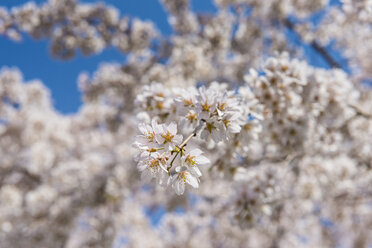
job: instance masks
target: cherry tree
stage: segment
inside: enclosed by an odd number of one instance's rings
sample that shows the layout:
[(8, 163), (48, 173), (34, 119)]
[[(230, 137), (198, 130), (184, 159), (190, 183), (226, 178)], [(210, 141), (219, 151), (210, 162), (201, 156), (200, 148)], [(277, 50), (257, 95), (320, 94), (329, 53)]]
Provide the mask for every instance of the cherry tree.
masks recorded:
[[(72, 115), (63, 115), (54, 109), (49, 90), (38, 80), (25, 82), (20, 71), (15, 68), (1, 68), (0, 74), (0, 247), (294, 247), (369, 247), (372, 243), (372, 94), (370, 87), (372, 71), (372, 2), (368, 0), (315, 1), (297, 0), (214, 0), (217, 10), (214, 14), (194, 13), (188, 0), (161, 0), (173, 30), (170, 36), (163, 35), (155, 23), (125, 16), (114, 7), (101, 3), (85, 3), (74, 0), (50, 0), (37, 6), (33, 1), (11, 9), (0, 8), (0, 38), (17, 41), (26, 36), (49, 41), (51, 54), (55, 59), (70, 60), (78, 54), (93, 55), (113, 46), (128, 57), (124, 64), (105, 63), (92, 74), (82, 72), (77, 79), (84, 101), (78, 112)], [(311, 62), (314, 56), (323, 61), (326, 66), (319, 68)], [(153, 222), (158, 211), (163, 215), (158, 223)]]

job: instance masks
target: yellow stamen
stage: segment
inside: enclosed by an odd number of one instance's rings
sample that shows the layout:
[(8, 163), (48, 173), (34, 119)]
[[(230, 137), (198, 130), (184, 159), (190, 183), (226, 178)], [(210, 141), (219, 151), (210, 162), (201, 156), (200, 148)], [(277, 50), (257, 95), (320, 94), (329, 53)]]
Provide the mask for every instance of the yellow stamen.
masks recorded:
[(211, 134), (212, 132), (212, 130), (217, 128), (215, 127), (213, 122), (209, 123), (210, 122), (206, 122), (206, 128)]
[(191, 165), (195, 165), (196, 163), (194, 159), (195, 159), (195, 156), (192, 156), (188, 155), (185, 160), (185, 162)]
[(184, 99), (184, 102), (183, 100), (185, 107), (186, 107), (194, 105), (193, 104), (193, 102), (191, 98), (189, 99)]
[(186, 117), (191, 123), (197, 119), (197, 116), (195, 112), (189, 112)]
[(164, 143), (168, 143), (167, 142), (171, 143), (173, 138), (174, 138), (174, 134), (173, 136), (170, 132), (168, 132), (164, 135), (165, 134), (161, 135), (165, 140)]
[(149, 141), (152, 141), (153, 140), (155, 136), (155, 132), (152, 132), (148, 131), (146, 137)]
[(202, 106), (202, 110), (208, 112), (210, 111), (211, 105), (212, 104), (210, 104), (206, 101), (205, 103), (200, 106)]
[(228, 103), (221, 103), (223, 104), (219, 103), (218, 104), (217, 108), (222, 111), (226, 108), (227, 104)]

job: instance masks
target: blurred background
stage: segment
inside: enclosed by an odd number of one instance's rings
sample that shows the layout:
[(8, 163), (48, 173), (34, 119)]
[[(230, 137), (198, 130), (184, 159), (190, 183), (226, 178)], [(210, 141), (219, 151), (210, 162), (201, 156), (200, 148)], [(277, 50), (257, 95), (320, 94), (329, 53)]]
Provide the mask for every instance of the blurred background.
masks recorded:
[[(45, 40), (35, 40), (26, 35), (23, 40), (19, 42), (15, 42), (0, 36), (0, 67), (6, 66), (11, 67), (18, 67), (23, 73), (25, 80), (40, 79), (51, 91), (55, 108), (62, 113), (75, 113), (81, 104), (81, 95), (78, 89), (77, 80), (79, 73), (83, 71), (94, 72), (100, 63), (105, 62), (122, 62), (126, 60), (125, 55), (114, 48), (109, 48), (105, 49), (99, 54), (88, 56), (84, 56), (78, 53), (76, 57), (66, 61), (61, 61), (52, 57), (49, 51), (49, 41)], [(117, 8), (122, 16), (127, 15), (131, 17), (136, 17), (142, 20), (149, 20), (154, 22), (157, 28), (163, 35), (167, 35), (171, 34), (171, 28), (167, 20), (167, 16), (165, 10), (158, 0), (107, 0), (105, 1), (79, 1), (83, 3), (92, 3), (103, 2)], [(192, 10), (201, 12), (215, 12), (216, 10), (212, 0), (192, 0)], [(1, 0), (0, 6), (10, 8), (30, 2), (27, 0)], [(35, 0), (36, 4), (44, 3), (44, 0)], [(37, 57), (37, 62), (34, 61)]]

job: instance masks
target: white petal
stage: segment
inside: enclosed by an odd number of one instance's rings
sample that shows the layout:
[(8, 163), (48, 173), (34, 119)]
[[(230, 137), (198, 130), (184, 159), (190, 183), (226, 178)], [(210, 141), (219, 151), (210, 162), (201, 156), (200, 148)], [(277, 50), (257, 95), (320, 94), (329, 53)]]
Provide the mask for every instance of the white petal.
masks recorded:
[(200, 149), (196, 148), (192, 150), (191, 150), (189, 154), (191, 157), (196, 156), (198, 156), (202, 154), (203, 153)]
[(144, 136), (142, 135), (137, 135), (139, 136), (135, 136), (137, 137), (135, 138), (137, 142), (138, 143), (143, 146), (145, 146), (149, 144), (150, 143), (148, 139)]
[(161, 162), (159, 164), (162, 170), (166, 172), (168, 172), (166, 168), (166, 164), (163, 165)]
[(217, 143), (223, 139), (223, 136), (221, 130), (212, 130), (212, 131), (211, 135), (213, 140)]
[(196, 164), (201, 165), (205, 165), (210, 163), (210, 161), (207, 157), (200, 155), (201, 156), (197, 156), (195, 159)]
[(190, 167), (190, 172), (194, 175), (198, 177), (202, 176), (202, 174), (198, 167), (194, 166), (191, 168)]
[(153, 154), (152, 152), (150, 156), (153, 158), (158, 158), (160, 156), (159, 152), (153, 152)]
[(200, 135), (200, 138), (207, 141), (209, 136), (209, 131), (207, 129), (203, 129), (203, 130)]
[(177, 173), (182, 172), (183, 172), (187, 170), (188, 168), (185, 166), (177, 166), (175, 170), (177, 171), (175, 172), (179, 172)]
[(173, 135), (175, 135), (177, 132), (177, 124), (174, 122), (172, 122), (168, 125), (167, 130)]
[(158, 144), (161, 145), (164, 143), (165, 140), (158, 132), (155, 136), (155, 138)]
[(155, 119), (154, 118), (151, 122), (152, 129), (155, 131), (160, 125), (159, 125)]
[(173, 185), (174, 188), (177, 195), (182, 195), (184, 193), (185, 185), (183, 180), (176, 180)]
[(198, 180), (190, 174), (188, 172), (186, 175), (186, 182), (190, 185), (195, 188), (198, 188), (199, 186)]
[(183, 137), (182, 135), (175, 135), (175, 137), (173, 137), (172, 142), (177, 145), (180, 144), (181, 144)]
[(146, 132), (147, 134), (146, 124), (142, 123), (141, 122), (138, 126), (139, 129), (141, 133), (145, 134)]
[(241, 131), (241, 127), (240, 126), (236, 124), (233, 124), (228, 127), (228, 128), (231, 133), (239, 133)]
[(169, 176), (168, 173), (162, 172), (161, 171), (158, 175), (157, 180), (158, 184), (160, 184), (162, 186), (166, 186), (169, 180)]
[(164, 126), (164, 125), (153, 124), (156, 126), (153, 126), (153, 131), (154, 131), (156, 135), (160, 135), (164, 133), (165, 133)]

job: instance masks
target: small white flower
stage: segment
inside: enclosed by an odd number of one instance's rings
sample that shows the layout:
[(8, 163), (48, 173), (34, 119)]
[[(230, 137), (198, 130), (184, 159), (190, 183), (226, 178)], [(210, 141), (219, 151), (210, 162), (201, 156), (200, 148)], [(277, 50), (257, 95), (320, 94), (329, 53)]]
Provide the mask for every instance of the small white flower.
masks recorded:
[(181, 115), (183, 115), (187, 114), (190, 109), (192, 109), (195, 107), (196, 101), (196, 96), (198, 93), (195, 87), (189, 87), (187, 90), (183, 89), (181, 91), (181, 96), (177, 98), (174, 100), (176, 104), (177, 108), (177, 112)]
[(156, 152), (152, 153), (148, 156), (142, 155), (138, 164), (138, 168), (141, 173), (141, 179), (147, 182), (151, 180), (152, 178), (156, 178), (160, 184), (165, 184), (163, 183), (167, 181), (165, 179), (167, 176), (167, 171), (166, 166), (167, 168), (166, 162), (167, 164), (168, 157), (167, 157)]
[(190, 171), (193, 175), (199, 177), (202, 175), (198, 167), (197, 166), (201, 165), (205, 165), (210, 163), (210, 160), (206, 157), (200, 154), (204, 153), (199, 149), (197, 149), (197, 148), (192, 150), (183, 157), (183, 165), (185, 165)]
[(155, 140), (156, 130), (160, 128), (157, 127), (159, 126), (154, 119), (151, 124), (151, 126), (147, 124), (143, 123), (140, 123), (138, 127), (139, 127), (139, 129), (142, 134), (137, 136), (136, 135), (136, 140), (135, 145), (139, 147), (145, 146), (146, 147), (150, 145), (156, 145)]
[(170, 180), (175, 191), (177, 195), (182, 195), (184, 192), (186, 183), (190, 185), (194, 188), (198, 188), (199, 186), (199, 179), (191, 174), (187, 169), (186, 167), (177, 167), (176, 170), (176, 174), (172, 176), (172, 178)]
[(226, 138), (226, 129), (222, 121), (216, 121), (218, 120), (214, 118), (210, 120), (205, 122), (205, 127), (202, 132), (201, 131), (200, 137), (205, 140), (209, 140), (211, 138), (216, 144)]
[(215, 98), (217, 103), (216, 110), (217, 110), (218, 116), (222, 117), (224, 114), (232, 112), (238, 112), (239, 110), (238, 102), (236, 98), (230, 96), (228, 92), (226, 90), (223, 94), (219, 94), (219, 96)]
[(171, 122), (168, 126), (164, 124), (160, 125), (159, 124), (156, 128), (155, 134), (155, 138), (159, 145), (167, 145), (170, 151), (171, 150), (172, 150), (178, 145), (182, 142), (183, 135), (177, 135), (177, 125), (175, 122)]
[(196, 111), (200, 119), (205, 119), (205, 120), (209, 119), (211, 114), (216, 110), (215, 93), (214, 91), (210, 90), (206, 90), (205, 87), (201, 87), (200, 89), (199, 87), (199, 94), (197, 97)]
[(135, 143), (134, 146), (141, 150), (140, 151), (136, 157), (134, 158), (136, 162), (143, 160), (143, 158), (149, 157), (150, 156), (154, 153), (165, 149), (161, 147), (158, 147), (160, 148), (146, 146), (140, 145), (139, 145)]
[(239, 114), (235, 113), (227, 113), (222, 120), (225, 126), (227, 131), (231, 133), (239, 133), (241, 129), (241, 127), (239, 124)]

